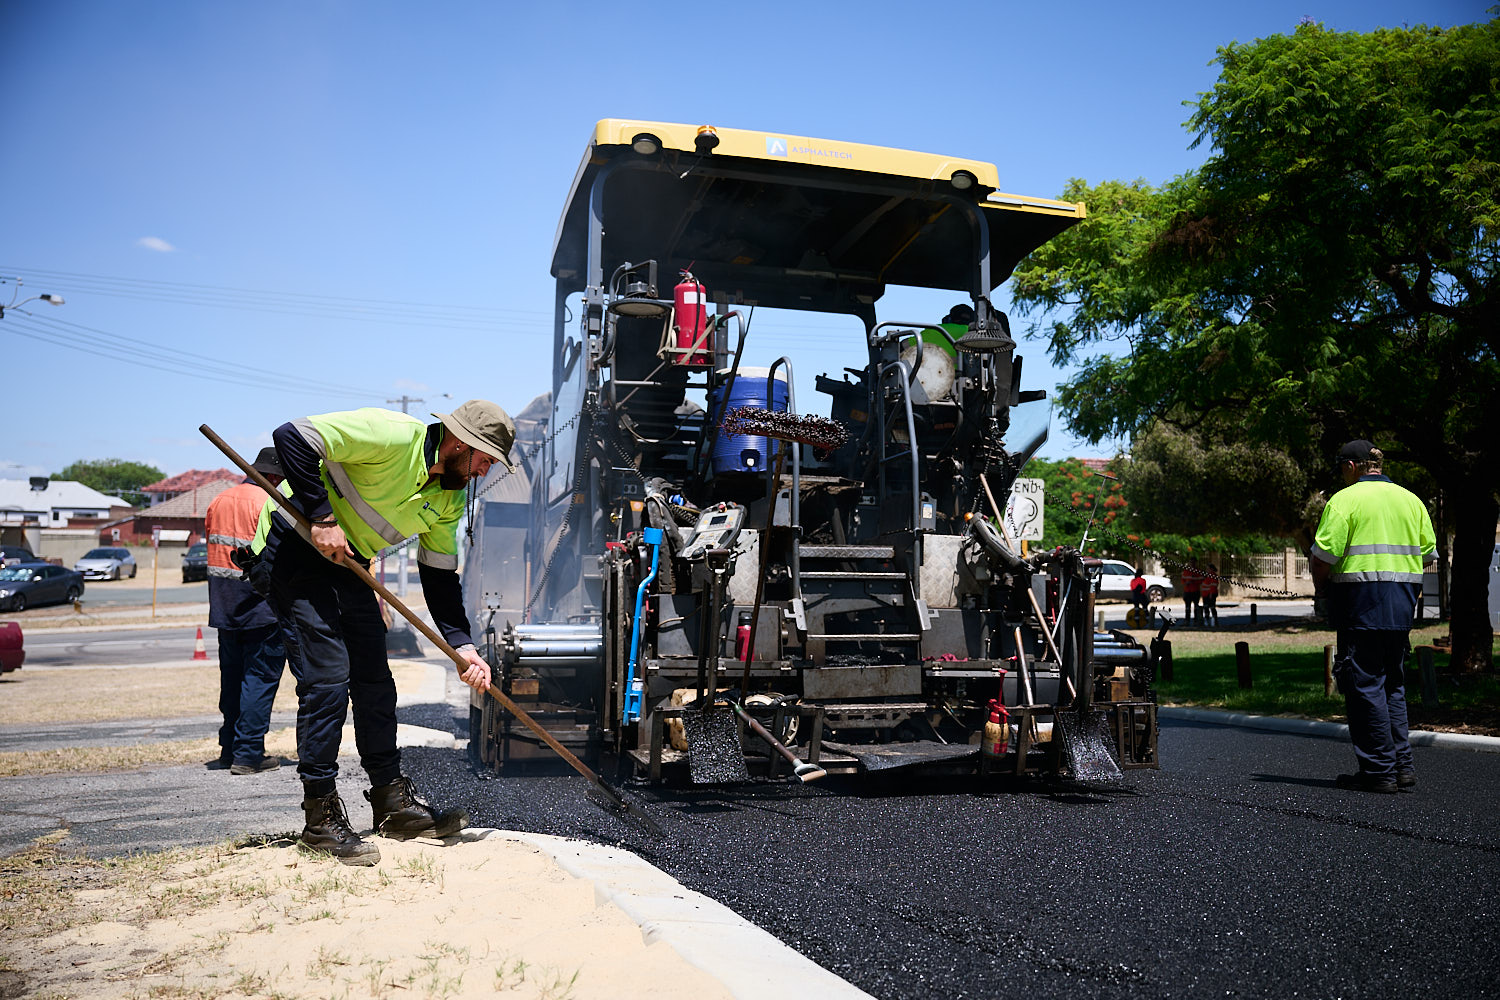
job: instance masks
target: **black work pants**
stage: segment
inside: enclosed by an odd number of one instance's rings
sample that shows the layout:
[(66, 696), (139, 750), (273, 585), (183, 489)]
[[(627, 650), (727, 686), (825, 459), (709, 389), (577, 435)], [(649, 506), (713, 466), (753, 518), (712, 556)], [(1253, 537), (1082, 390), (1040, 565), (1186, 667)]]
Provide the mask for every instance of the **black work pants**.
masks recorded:
[(262, 557), (270, 562), (268, 601), (282, 626), (288, 659), (299, 667), (297, 740), (299, 761), (298, 770), (308, 797), (320, 797), (334, 791), (342, 731), (348, 709), (352, 706), (354, 731), (360, 760), (374, 786), (389, 784), (400, 776), (400, 754), (396, 744), (396, 689), (386, 656), (385, 629), (375, 594), (348, 569), (329, 561), (298, 534), (278, 521)]
[(266, 625), (243, 629), (222, 628), (218, 630), (218, 652), (221, 678), (220, 709), (223, 719), (219, 734), (222, 758), (234, 763), (257, 764), (265, 757), (264, 742), (286, 658), (280, 626), (275, 622)]
[(1345, 699), (1349, 730), (1360, 771), (1382, 777), (1391, 777), (1398, 771), (1410, 771), (1414, 767), (1408, 729), (1408, 713), (1405, 695), (1405, 661), (1409, 648), (1409, 632), (1405, 630), (1376, 630), (1342, 629), (1338, 631), (1334, 674), (1338, 687)]

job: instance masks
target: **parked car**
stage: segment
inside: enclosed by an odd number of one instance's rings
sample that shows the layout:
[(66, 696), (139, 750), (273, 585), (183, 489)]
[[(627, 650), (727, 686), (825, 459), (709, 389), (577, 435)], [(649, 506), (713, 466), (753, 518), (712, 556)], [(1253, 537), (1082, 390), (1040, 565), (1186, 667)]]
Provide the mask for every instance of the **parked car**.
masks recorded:
[[(1103, 559), (1097, 583), (1097, 592), (1104, 596), (1130, 598), (1130, 583), (1135, 574), (1135, 568), (1126, 562), (1114, 559)], [(1147, 601), (1151, 604), (1161, 603), (1174, 589), (1171, 581), (1168, 577), (1151, 574), (1143, 574), (1147, 587)]]
[(81, 598), (85, 589), (84, 577), (79, 571), (44, 563), (33, 562), (17, 564), (0, 569), (0, 610), (23, 611), (28, 607), (49, 603), (70, 602)]
[(85, 579), (116, 580), (127, 577), (132, 578), (136, 577), (137, 566), (132, 554), (125, 547), (99, 547), (91, 550), (84, 556), (75, 562), (74, 569), (83, 574)]
[(189, 547), (182, 558), (182, 579), (184, 583), (207, 579), (207, 550), (206, 543), (200, 542)]
[(20, 625), (15, 622), (0, 622), (0, 674), (20, 669), (24, 661), (24, 638)]
[(32, 553), (23, 547), (17, 546), (5, 545), (0, 547), (0, 566), (6, 566), (21, 562), (41, 561)]

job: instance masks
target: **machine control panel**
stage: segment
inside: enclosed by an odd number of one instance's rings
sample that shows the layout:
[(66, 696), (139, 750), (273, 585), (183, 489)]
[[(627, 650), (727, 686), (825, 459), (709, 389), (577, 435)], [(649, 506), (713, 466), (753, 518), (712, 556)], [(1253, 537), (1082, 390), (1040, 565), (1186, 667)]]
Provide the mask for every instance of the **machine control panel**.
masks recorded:
[(710, 548), (731, 548), (744, 522), (746, 510), (739, 505), (720, 503), (702, 511), (688, 538), (679, 554), (679, 558), (691, 560), (703, 558)]

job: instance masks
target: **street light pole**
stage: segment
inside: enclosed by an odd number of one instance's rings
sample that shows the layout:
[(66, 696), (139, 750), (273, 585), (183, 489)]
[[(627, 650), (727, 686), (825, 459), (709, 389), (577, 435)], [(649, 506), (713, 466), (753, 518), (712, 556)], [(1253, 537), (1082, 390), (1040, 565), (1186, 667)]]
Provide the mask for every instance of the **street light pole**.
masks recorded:
[[(41, 301), (54, 306), (60, 306), (65, 304), (64, 298), (60, 295), (49, 293), (43, 293), (23, 299), (19, 298), (23, 281), (18, 277), (14, 279), (15, 289), (10, 303), (0, 307), (0, 320), (4, 317), (5, 310), (13, 309), (32, 301)], [(0, 278), (0, 284), (6, 283), (6, 279)]]

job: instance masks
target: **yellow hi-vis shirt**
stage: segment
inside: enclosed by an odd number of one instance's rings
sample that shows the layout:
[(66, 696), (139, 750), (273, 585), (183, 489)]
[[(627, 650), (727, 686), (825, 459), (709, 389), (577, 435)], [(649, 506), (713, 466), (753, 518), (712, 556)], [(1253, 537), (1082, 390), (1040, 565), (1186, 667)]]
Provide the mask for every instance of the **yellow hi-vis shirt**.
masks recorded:
[(1324, 509), (1310, 555), (1333, 565), (1329, 579), (1335, 624), (1341, 627), (1386, 629), (1410, 628), (1423, 576), (1423, 566), (1435, 559), (1436, 537), (1427, 509), (1419, 498), (1383, 476), (1364, 476), (1333, 495)]
[(427, 426), (414, 416), (373, 407), (305, 417), (291, 423), (321, 459), (321, 476), (335, 517), (354, 549), (370, 558), (382, 549), (416, 535), (419, 539), (418, 562), (437, 569), (458, 570), (458, 527), (465, 511), (465, 490), (444, 490), (437, 481), (429, 482), (429, 466), (425, 452)]

